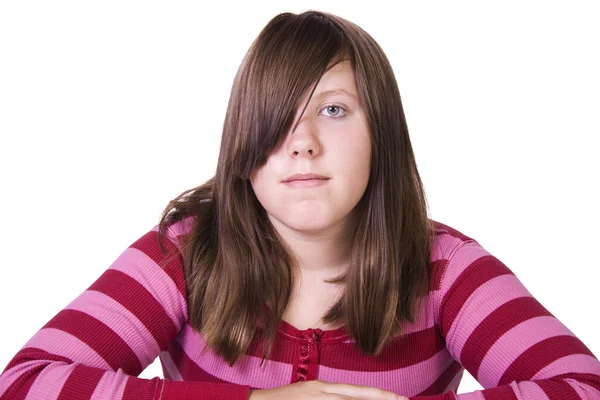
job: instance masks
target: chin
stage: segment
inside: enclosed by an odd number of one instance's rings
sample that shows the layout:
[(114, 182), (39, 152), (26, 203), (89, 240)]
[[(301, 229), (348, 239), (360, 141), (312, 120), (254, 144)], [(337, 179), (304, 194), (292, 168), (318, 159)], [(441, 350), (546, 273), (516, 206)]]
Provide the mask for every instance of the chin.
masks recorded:
[(326, 230), (334, 225), (333, 221), (320, 221), (317, 219), (311, 219), (309, 215), (305, 217), (302, 217), (302, 220), (299, 218), (292, 221), (287, 221), (286, 224), (289, 228), (302, 233), (309, 234), (313, 234), (325, 231)]

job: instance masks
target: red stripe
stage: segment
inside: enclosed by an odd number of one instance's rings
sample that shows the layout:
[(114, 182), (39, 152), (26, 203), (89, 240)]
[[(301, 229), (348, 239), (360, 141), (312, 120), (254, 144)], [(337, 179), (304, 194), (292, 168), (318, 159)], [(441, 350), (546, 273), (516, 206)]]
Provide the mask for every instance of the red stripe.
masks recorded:
[(173, 342), (169, 350), (169, 353), (178, 369), (183, 381), (193, 381), (217, 383), (231, 383), (221, 379), (207, 372), (190, 359), (177, 342)]
[(517, 325), (532, 318), (543, 316), (553, 316), (537, 300), (532, 297), (523, 297), (511, 300), (499, 307), (487, 316), (475, 329), (465, 343), (460, 356), (460, 361), (465, 368), (470, 371), (479, 371), (480, 364), (490, 349), (500, 337)]
[(143, 368), (139, 360), (129, 345), (107, 325), (82, 311), (66, 309), (61, 311), (43, 327), (58, 329), (71, 335), (77, 338), (88, 345), (106, 361), (113, 370), (122, 369), (129, 375), (137, 375), (142, 372)]
[(513, 274), (506, 266), (495, 257), (491, 255), (486, 255), (474, 261), (459, 275), (442, 300), (440, 308), (440, 323), (443, 337), (446, 338), (447, 334), (460, 310), (466, 301), (473, 293), (477, 289), (483, 284), (496, 277), (504, 275)]
[(178, 249), (172, 241), (168, 239), (161, 241), (166, 251), (165, 253), (160, 249), (158, 236), (158, 232), (154, 231), (150, 231), (133, 243), (130, 247), (138, 250), (144, 253), (165, 271), (173, 281), (184, 298), (186, 297), (186, 286), (183, 268), (183, 259)]
[(485, 390), (481, 392), (486, 400), (519, 400), (513, 390), (510, 386), (497, 386), (499, 387), (490, 388)]
[(460, 371), (461, 371), (462, 367), (460, 363), (453, 361), (442, 373), (436, 380), (433, 384), (432, 384), (425, 390), (418, 396), (432, 396), (447, 391), (448, 386)]
[(73, 361), (68, 358), (64, 357), (53, 354), (41, 349), (31, 347), (27, 347), (20, 350), (5, 368), (4, 372), (20, 364), (34, 360), (48, 361), (57, 362), (61, 362), (67, 364), (71, 364)]
[(159, 399), (161, 383), (160, 379), (156, 377), (150, 380), (140, 379), (136, 377), (128, 377), (126, 385), (123, 393), (122, 400), (150, 400)]
[(122, 272), (108, 268), (104, 273), (89, 289), (98, 291), (110, 297), (134, 314), (153, 336), (160, 347), (161, 351), (167, 350), (171, 340), (177, 332), (174, 325), (162, 306), (158, 302), (139, 282)]
[(66, 400), (89, 399), (93, 393), (102, 377), (107, 371), (97, 368), (82, 366), (77, 366), (70, 374), (62, 388), (57, 400)]
[(323, 361), (321, 365), (342, 370), (372, 372), (393, 370), (408, 367), (420, 363), (429, 359), (445, 348), (445, 343), (435, 326), (424, 330), (396, 337), (378, 356), (367, 357), (358, 349), (354, 343), (346, 343), (329, 346), (325, 345), (321, 348), (321, 357)]
[(576, 354), (585, 354), (594, 357), (588, 348), (576, 337), (563, 335), (546, 339), (532, 346), (521, 354), (507, 369), (499, 381), (498, 385), (504, 385), (513, 381), (518, 381), (529, 380), (542, 369), (553, 362), (565, 356)]
[(556, 380), (539, 380), (535, 382), (544, 392), (550, 400), (581, 400), (580, 396), (577, 393), (568, 383), (562, 380)]

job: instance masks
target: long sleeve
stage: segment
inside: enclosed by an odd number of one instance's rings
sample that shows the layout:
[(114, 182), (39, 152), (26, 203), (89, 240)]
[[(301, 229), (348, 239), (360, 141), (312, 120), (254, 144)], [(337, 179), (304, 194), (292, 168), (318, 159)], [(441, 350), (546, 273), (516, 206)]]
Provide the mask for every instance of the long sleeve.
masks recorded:
[(591, 351), (565, 326), (538, 302), (507, 267), (473, 240), (466, 240), (455, 248), (440, 268), (441, 282), (436, 301), (439, 312), (437, 323), (450, 354), (466, 368), (485, 390), (462, 394), (447, 393), (443, 395), (416, 397), (412, 399), (464, 400), (539, 400), (600, 399), (600, 363)]
[(138, 400), (169, 399), (248, 399), (249, 386), (222, 383), (180, 382), (158, 379), (142, 379), (137, 377), (161, 352), (165, 351), (187, 320), (186, 289), (181, 256), (176, 234), (171, 229), (162, 242), (169, 252), (163, 253), (158, 244), (158, 231), (154, 228), (130, 246), (93, 284), (34, 335), (9, 363), (0, 377), (0, 399), (134, 399)]

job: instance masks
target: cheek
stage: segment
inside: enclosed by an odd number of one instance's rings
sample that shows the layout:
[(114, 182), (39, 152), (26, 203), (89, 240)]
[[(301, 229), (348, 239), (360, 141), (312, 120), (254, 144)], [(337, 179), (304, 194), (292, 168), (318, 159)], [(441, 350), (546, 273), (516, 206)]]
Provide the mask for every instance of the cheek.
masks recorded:
[(360, 198), (367, 187), (371, 171), (371, 152), (370, 141), (362, 143), (362, 145), (358, 147), (354, 157), (353, 166), (354, 182)]
[(252, 175), (250, 179), (252, 189), (260, 204), (267, 210), (277, 207), (276, 194), (278, 189), (277, 180), (278, 175), (271, 164), (267, 163), (256, 170)]
[(352, 175), (357, 179), (358, 179), (370, 176), (371, 152), (370, 139), (365, 138), (363, 134), (357, 134), (353, 141), (350, 141), (339, 147), (338, 161), (341, 165), (345, 165), (348, 171), (351, 171)]
[(257, 198), (262, 202), (263, 193), (265, 190), (265, 185), (266, 179), (263, 168), (259, 168), (250, 178), (251, 186)]

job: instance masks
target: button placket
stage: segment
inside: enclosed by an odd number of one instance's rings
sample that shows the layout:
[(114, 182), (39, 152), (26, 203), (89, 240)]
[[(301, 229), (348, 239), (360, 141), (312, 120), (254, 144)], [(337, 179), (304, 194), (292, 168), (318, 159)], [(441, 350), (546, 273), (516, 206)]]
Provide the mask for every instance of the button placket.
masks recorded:
[(301, 344), (300, 349), (300, 356), (297, 363), (296, 376), (295, 381), (302, 382), (300, 381), (314, 380), (317, 376), (319, 357), (319, 347), (320, 339), (323, 334), (323, 330), (310, 328), (303, 333), (308, 342)]

